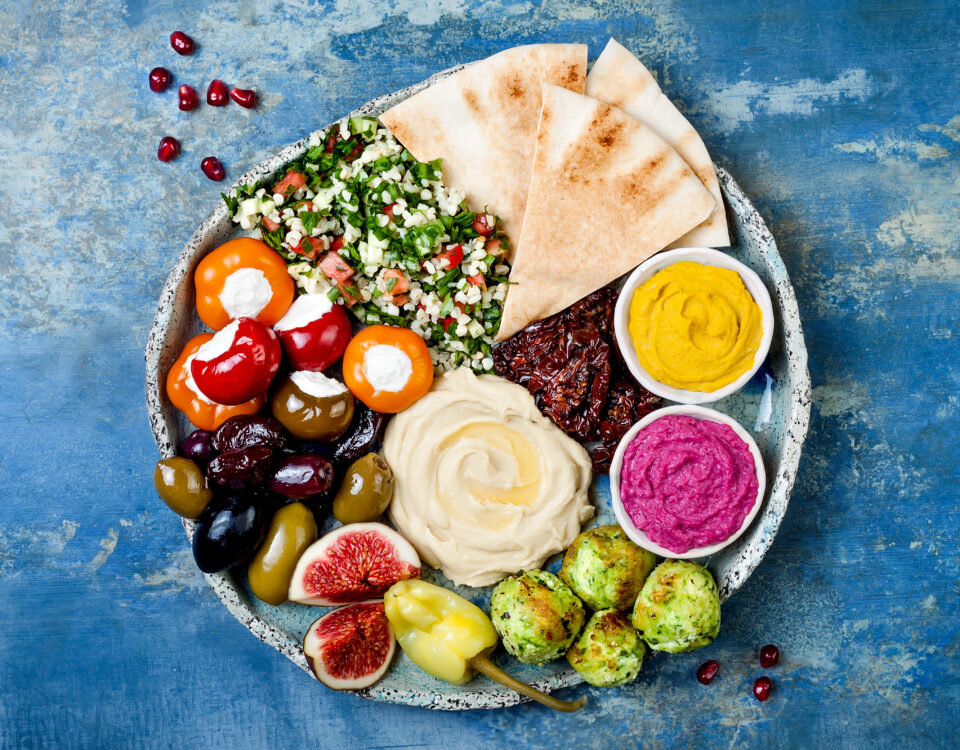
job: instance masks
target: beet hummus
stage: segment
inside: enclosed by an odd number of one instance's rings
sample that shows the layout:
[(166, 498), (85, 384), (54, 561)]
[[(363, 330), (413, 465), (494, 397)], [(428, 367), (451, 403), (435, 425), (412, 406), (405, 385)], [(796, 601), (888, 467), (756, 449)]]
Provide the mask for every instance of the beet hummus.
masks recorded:
[(668, 415), (653, 422), (639, 432), (626, 447), (620, 478), (620, 493), (624, 509), (637, 528), (645, 532), (651, 541), (675, 553), (724, 541), (736, 532), (754, 505), (758, 492), (758, 480), (753, 456), (747, 443), (728, 425), (683, 415)]

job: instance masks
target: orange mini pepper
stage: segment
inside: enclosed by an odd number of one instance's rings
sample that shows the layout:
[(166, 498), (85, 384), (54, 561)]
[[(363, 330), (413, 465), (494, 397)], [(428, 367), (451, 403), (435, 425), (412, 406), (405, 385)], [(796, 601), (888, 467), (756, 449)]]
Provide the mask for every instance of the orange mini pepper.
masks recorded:
[(237, 405), (224, 405), (203, 400), (188, 384), (188, 369), (186, 365), (188, 358), (192, 355), (205, 343), (214, 337), (213, 333), (204, 333), (193, 338), (187, 343), (178, 359), (174, 362), (167, 376), (166, 385), (167, 394), (174, 406), (186, 415), (190, 422), (197, 428), (208, 430), (214, 430), (230, 417), (240, 415), (250, 415), (258, 413), (264, 405), (264, 395), (259, 395), (248, 401)]
[(231, 317), (221, 304), (220, 295), (228, 278), (237, 271), (248, 268), (259, 270), (270, 285), (272, 295), (268, 303), (256, 316), (257, 321), (271, 327), (279, 321), (289, 308), (295, 295), (295, 285), (287, 270), (286, 261), (266, 244), (258, 240), (244, 237), (229, 241), (211, 252), (201, 260), (195, 272), (196, 304), (199, 317), (212, 329), (220, 330), (230, 322)]
[[(433, 367), (428, 349), (422, 338), (411, 330), (394, 326), (372, 325), (360, 331), (349, 343), (344, 353), (342, 370), (345, 383), (354, 396), (375, 411), (383, 413), (399, 413), (428, 392), (433, 380)], [(406, 383), (397, 390), (380, 390), (372, 383), (366, 358), (368, 350), (378, 346), (393, 347), (409, 359), (411, 367), (410, 375)]]

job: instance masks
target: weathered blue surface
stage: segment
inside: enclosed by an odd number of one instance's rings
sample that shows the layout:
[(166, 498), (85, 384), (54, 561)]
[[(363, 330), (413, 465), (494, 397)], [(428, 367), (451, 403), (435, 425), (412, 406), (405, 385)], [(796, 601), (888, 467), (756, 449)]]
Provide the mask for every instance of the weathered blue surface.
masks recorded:
[[(517, 743), (524, 747), (723, 746), (956, 747), (960, 740), (959, 456), (960, 325), (960, 84), (956, 57), (960, 28), (957, 2), (834, 2), (778, 3), (765, 10), (750, 2), (536, 2), (489, 0), (204, 3), (0, 2), (0, 191), (0, 374), (0, 747), (468, 747)], [(144, 415), (142, 352), (158, 292), (178, 249), (216, 200), (216, 189), (196, 168), (202, 157), (215, 152), (234, 176), (309, 130), (372, 98), (451, 65), (527, 41), (586, 41), (595, 57), (611, 33), (640, 55), (697, 126), (718, 163), (728, 167), (769, 221), (799, 294), (815, 386), (812, 427), (791, 509), (771, 553), (743, 590), (725, 606), (721, 638), (702, 653), (652, 660), (637, 683), (621, 690), (589, 690), (590, 708), (570, 718), (528, 705), (500, 711), (446, 714), (364, 702), (323, 689), (235, 623), (195, 571), (178, 522), (157, 501), (148, 478), (156, 455)], [(261, 90), (263, 106), (178, 113), (174, 89), (158, 97), (146, 88), (146, 71), (161, 63), (199, 88), (212, 76)], [(762, 706), (749, 696), (758, 646), (771, 640), (784, 649), (773, 698)], [(187, 29), (202, 45), (194, 57), (178, 58), (165, 41), (174, 28)], [(185, 155), (166, 166), (153, 157), (160, 136), (180, 137)], [(709, 688), (696, 684), (692, 672), (708, 656), (722, 662), (721, 677)]]

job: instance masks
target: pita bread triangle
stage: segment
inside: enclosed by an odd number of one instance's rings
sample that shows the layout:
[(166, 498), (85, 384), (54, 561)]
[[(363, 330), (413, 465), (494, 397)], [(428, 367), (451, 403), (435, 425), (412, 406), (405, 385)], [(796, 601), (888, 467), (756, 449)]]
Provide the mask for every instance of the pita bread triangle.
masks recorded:
[(644, 123), (674, 148), (693, 170), (715, 199), (717, 207), (706, 221), (673, 243), (670, 247), (724, 247), (730, 244), (724, 206), (716, 173), (710, 156), (702, 140), (694, 128), (662, 92), (653, 76), (637, 58), (615, 40), (611, 38), (587, 77), (585, 94), (617, 107)]
[(647, 126), (611, 105), (546, 84), (525, 216), (510, 277), (512, 283), (505, 302), (498, 340), (509, 337), (533, 321), (547, 317), (615, 279), (704, 221), (715, 208), (715, 200), (676, 151)]
[(587, 46), (579, 44), (536, 44), (509, 49), (474, 63), (384, 112), (379, 118), (399, 141), (420, 161), (443, 159), (443, 181), (447, 186), (462, 189), (471, 208), (477, 210), (487, 209), (500, 217), (511, 245), (515, 246), (520, 233), (541, 106), (542, 84), (551, 83), (582, 94), (586, 75)]

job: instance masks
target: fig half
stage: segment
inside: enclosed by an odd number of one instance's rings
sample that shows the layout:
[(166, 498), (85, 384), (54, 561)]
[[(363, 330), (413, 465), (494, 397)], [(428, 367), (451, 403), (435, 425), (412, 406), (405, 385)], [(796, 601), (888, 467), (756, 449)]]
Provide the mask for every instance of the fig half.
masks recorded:
[(419, 577), (422, 565), (414, 548), (394, 530), (382, 524), (373, 522), (348, 524), (326, 534), (305, 550), (298, 562), (290, 584), (289, 600), (303, 604), (321, 606), (335, 606), (381, 598), (388, 588), (398, 581)]
[(392, 628), (385, 614), (383, 602), (366, 602), (343, 607), (329, 612), (311, 624), (304, 638), (303, 645), (304, 654), (318, 680), (335, 690), (348, 690), (368, 687), (378, 681), (388, 669), (395, 651), (396, 642)]

